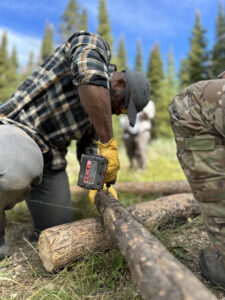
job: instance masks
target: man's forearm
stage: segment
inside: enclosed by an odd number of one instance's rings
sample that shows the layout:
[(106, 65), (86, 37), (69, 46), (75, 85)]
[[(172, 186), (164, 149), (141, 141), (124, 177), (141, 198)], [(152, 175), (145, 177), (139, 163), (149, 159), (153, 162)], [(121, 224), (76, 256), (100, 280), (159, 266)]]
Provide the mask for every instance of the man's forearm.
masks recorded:
[(92, 122), (97, 134), (99, 138), (102, 143), (107, 143), (113, 136), (112, 124), (111, 109), (111, 104), (109, 91), (103, 87), (99, 86), (91, 85), (82, 85), (78, 87), (78, 91), (81, 102), (86, 112), (89, 116)]

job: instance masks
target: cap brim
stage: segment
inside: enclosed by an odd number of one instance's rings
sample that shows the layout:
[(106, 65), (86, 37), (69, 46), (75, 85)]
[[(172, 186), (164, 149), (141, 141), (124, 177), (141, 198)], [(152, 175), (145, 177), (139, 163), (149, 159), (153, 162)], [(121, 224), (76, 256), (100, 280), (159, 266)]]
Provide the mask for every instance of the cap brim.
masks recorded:
[(136, 108), (132, 99), (132, 97), (129, 102), (127, 116), (128, 114), (128, 118), (131, 126), (133, 127), (135, 124), (137, 112)]

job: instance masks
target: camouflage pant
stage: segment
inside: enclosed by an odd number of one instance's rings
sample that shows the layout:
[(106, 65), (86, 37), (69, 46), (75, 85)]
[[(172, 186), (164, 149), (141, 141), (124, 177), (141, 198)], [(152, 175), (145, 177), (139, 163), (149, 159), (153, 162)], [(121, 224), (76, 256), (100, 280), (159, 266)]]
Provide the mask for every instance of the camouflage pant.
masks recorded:
[(209, 236), (215, 246), (225, 258), (225, 80), (216, 80), (202, 81), (192, 85), (180, 92), (173, 100), (169, 108), (171, 123), (175, 138), (177, 147), (177, 156), (193, 192), (201, 207), (203, 218)]

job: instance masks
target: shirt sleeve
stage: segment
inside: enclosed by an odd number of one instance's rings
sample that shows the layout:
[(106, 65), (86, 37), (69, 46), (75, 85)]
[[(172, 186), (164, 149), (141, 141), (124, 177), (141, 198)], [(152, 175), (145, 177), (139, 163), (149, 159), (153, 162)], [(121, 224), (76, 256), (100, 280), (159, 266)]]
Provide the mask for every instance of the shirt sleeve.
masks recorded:
[(146, 106), (144, 107), (143, 111), (148, 119), (151, 119), (155, 117), (155, 107), (154, 102), (150, 100)]
[(75, 34), (69, 39), (70, 47), (69, 56), (73, 83), (77, 89), (78, 85), (86, 84), (90, 84), (102, 86), (109, 89), (109, 74), (111, 70), (110, 60), (111, 58), (111, 54), (109, 46), (105, 40), (100, 36), (96, 34), (90, 33), (84, 31)]

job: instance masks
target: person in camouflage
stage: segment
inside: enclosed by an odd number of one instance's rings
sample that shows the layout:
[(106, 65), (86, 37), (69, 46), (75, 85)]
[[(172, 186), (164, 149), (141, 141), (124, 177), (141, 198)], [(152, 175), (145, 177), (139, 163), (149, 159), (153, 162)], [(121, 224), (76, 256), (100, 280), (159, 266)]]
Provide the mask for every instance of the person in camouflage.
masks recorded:
[(177, 147), (177, 157), (190, 185), (196, 200), (199, 202), (207, 232), (213, 244), (213, 247), (208, 247), (201, 251), (200, 256), (200, 265), (203, 275), (214, 284), (225, 287), (225, 81), (221, 75), (220, 79), (201, 81), (191, 85), (178, 93), (174, 98), (169, 108), (171, 123)]

